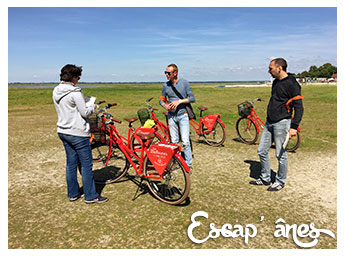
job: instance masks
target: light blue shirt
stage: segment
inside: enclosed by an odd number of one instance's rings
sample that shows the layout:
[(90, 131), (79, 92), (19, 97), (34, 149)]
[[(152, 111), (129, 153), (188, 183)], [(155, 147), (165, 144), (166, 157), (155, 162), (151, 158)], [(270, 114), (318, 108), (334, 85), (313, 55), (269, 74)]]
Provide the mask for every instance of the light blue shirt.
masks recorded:
[[(180, 77), (178, 81), (174, 86), (184, 99), (188, 99), (190, 103), (196, 102), (195, 101), (195, 97), (193, 93), (192, 92), (190, 85), (188, 81)], [(168, 101), (168, 103), (181, 99), (175, 94), (170, 84), (172, 82), (168, 81), (163, 84), (162, 90), (162, 94), (161, 96), (165, 97)], [(175, 112), (171, 112), (170, 114), (177, 114), (181, 113), (181, 114), (185, 113), (186, 109), (185, 108), (185, 104), (179, 104)], [(165, 101), (159, 100), (160, 104), (161, 104)]]

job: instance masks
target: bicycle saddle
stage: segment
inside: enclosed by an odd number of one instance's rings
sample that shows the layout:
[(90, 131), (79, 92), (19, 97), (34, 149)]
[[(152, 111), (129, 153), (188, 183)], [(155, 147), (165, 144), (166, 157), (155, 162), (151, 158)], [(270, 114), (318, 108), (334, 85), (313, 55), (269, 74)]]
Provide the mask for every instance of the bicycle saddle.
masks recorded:
[(198, 107), (199, 110), (204, 111), (208, 109), (207, 107)]
[(138, 136), (143, 140), (149, 140), (155, 137), (155, 133), (154, 135), (155, 130), (150, 128), (142, 128), (135, 134)]
[(124, 118), (124, 120), (128, 121), (130, 123), (134, 122), (139, 119), (136, 117), (132, 117), (134, 118)]

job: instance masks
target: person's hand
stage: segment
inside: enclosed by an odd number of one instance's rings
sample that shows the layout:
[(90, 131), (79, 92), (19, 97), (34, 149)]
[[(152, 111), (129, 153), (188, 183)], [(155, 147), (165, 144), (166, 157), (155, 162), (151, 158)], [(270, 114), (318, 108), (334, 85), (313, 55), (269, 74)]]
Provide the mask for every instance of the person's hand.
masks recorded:
[(174, 110), (177, 108), (180, 103), (180, 101), (178, 100), (174, 101), (173, 101), (168, 104), (169, 108), (169, 109)]
[(290, 128), (289, 131), (289, 139), (291, 139), (291, 137), (295, 136), (297, 134), (297, 130), (292, 128)]
[(163, 104), (162, 106), (165, 110), (170, 111), (169, 104)]

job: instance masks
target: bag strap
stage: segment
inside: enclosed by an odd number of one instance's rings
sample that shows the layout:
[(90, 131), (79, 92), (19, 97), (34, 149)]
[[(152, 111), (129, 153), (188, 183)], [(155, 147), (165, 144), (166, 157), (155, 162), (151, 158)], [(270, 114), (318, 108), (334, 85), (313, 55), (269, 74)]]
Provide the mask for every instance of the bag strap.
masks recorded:
[(174, 91), (177, 96), (181, 99), (183, 99), (182, 95), (180, 94), (174, 86), (172, 82), (170, 81), (169, 81), (173, 91)]

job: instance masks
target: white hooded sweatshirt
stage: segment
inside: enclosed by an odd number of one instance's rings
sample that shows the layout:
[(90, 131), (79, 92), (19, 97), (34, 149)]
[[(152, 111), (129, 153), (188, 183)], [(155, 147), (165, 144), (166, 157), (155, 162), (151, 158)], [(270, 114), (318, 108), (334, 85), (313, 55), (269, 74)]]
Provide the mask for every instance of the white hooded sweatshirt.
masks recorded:
[(87, 107), (86, 106), (85, 100), (80, 87), (75, 86), (74, 84), (62, 82), (54, 88), (53, 95), (53, 100), (56, 110), (58, 116), (57, 127), (57, 132), (60, 133), (83, 137), (90, 137), (90, 126), (87, 118), (94, 112), (94, 105)]

